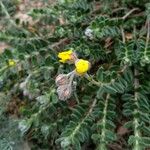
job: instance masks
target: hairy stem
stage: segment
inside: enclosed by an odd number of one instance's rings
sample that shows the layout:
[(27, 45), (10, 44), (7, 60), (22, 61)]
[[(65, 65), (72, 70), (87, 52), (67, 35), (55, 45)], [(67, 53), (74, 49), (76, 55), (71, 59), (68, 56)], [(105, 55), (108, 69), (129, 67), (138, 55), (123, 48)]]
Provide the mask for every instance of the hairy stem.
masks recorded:
[(115, 82), (118, 78), (118, 76), (119, 78), (121, 74), (126, 70), (128, 66), (126, 65), (120, 70), (116, 72), (118, 73), (116, 78), (115, 79), (111, 79), (111, 81), (109, 82), (102, 82), (94, 80), (93, 77), (87, 74), (86, 73), (84, 77), (94, 85), (99, 86), (97, 87), (101, 87), (105, 85), (110, 85)]
[(80, 128), (81, 126), (88, 117), (92, 112), (95, 106), (96, 106), (97, 100), (98, 99), (94, 99), (94, 100), (89, 110), (86, 115), (81, 121), (81, 123), (80, 121), (77, 127), (76, 127), (74, 131), (71, 135), (70, 138), (73, 139), (73, 138), (77, 132)]
[[(134, 114), (136, 114), (138, 111), (139, 106), (138, 103), (138, 92), (135, 91), (139, 88), (139, 80), (137, 78), (138, 74), (139, 76), (139, 71), (136, 69), (134, 69), (134, 77), (135, 75), (134, 84), (135, 93), (134, 96), (134, 102), (137, 108), (134, 110)], [(134, 119), (134, 134), (136, 139), (135, 144), (133, 148), (133, 150), (140, 150), (140, 148), (139, 141), (137, 140), (140, 136), (140, 132), (138, 128), (139, 128), (139, 120), (137, 116), (135, 116)]]
[(103, 124), (101, 131), (102, 129), (101, 138), (102, 143), (99, 145), (99, 149), (106, 149), (105, 141), (105, 137), (106, 133), (105, 134), (106, 128), (106, 121), (107, 111), (108, 105), (108, 101), (110, 97), (110, 94), (107, 94), (105, 102), (105, 105), (103, 111), (102, 125)]
[(147, 23), (147, 33), (146, 42), (144, 54), (146, 56), (149, 42), (150, 34), (150, 20), (148, 20)]
[(125, 36), (123, 27), (121, 25), (120, 30), (121, 28), (122, 40), (125, 45)]
[(90, 75), (86, 74), (85, 77), (85, 78), (93, 84), (100, 87), (101, 85), (102, 87), (102, 82), (99, 82), (93, 79)]

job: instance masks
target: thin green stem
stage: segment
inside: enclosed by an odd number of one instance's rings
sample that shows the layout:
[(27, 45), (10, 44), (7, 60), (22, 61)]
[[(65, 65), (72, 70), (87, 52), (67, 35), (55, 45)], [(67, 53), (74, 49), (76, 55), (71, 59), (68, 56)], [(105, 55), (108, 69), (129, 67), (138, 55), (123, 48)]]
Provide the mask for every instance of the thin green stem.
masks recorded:
[(109, 82), (108, 83), (104, 82), (97, 81), (93, 79), (93, 77), (87, 74), (86, 73), (84, 77), (94, 85), (99, 86), (97, 87), (101, 87), (105, 85), (109, 85), (115, 82), (118, 78), (119, 76), (120, 78), (120, 72), (122, 74), (127, 68), (129, 66), (125, 65), (121, 70), (116, 73), (118, 73), (116, 79), (113, 79)]
[(102, 83), (94, 80), (90, 75), (86, 74), (85, 77), (85, 78), (93, 84), (97, 86), (101, 86), (102, 84)]

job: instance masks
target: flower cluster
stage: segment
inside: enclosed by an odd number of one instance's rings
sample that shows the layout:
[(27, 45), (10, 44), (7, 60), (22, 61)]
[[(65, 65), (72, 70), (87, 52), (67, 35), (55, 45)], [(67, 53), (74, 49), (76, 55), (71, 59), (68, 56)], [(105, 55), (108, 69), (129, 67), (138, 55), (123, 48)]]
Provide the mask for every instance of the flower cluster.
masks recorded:
[(90, 62), (86, 60), (82, 59), (78, 59), (77, 55), (76, 54), (76, 53), (71, 50), (67, 50), (69, 51), (62, 52), (58, 54), (58, 56), (60, 59), (59, 61), (63, 63), (74, 63), (75, 65), (75, 70), (67, 74), (59, 74), (56, 78), (55, 80), (57, 88), (57, 92), (60, 100), (66, 100), (70, 98), (72, 94), (72, 93), (75, 89), (76, 88), (76, 84), (73, 80), (75, 76), (81, 76), (85, 75), (90, 68)]

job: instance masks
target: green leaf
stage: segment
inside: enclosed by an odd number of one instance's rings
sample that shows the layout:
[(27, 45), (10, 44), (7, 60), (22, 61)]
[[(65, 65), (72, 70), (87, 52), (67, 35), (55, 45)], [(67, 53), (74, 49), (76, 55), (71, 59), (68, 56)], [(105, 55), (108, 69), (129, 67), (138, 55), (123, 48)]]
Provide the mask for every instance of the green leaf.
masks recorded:
[(30, 119), (28, 119), (24, 120), (26, 119), (22, 120), (19, 122), (19, 126), (18, 126), (23, 136), (28, 130), (29, 130), (32, 124), (32, 120)]
[(51, 96), (52, 103), (56, 104), (58, 101), (58, 96), (54, 93), (52, 93)]
[(108, 93), (113, 94), (117, 93), (117, 90), (113, 87), (110, 85), (105, 85), (104, 88), (105, 92)]
[(128, 129), (133, 127), (133, 121), (129, 121), (125, 123), (124, 126), (124, 127)]
[(104, 68), (100, 67), (97, 72), (96, 75), (98, 80), (102, 82), (104, 79), (103, 69)]
[(45, 124), (43, 126), (42, 124), (41, 131), (44, 136), (46, 140), (47, 139), (50, 132), (49, 133), (50, 129), (50, 126)]
[(150, 137), (142, 137), (140, 140), (140, 144), (142, 144), (142, 146), (146, 147), (144, 148), (149, 148), (150, 146)]

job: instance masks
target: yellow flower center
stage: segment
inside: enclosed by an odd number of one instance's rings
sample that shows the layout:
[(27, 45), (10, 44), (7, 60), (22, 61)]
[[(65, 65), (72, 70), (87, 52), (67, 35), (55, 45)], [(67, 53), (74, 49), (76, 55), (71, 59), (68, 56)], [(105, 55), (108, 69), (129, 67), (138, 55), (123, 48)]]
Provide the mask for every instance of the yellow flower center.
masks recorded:
[(69, 51), (61, 52), (58, 54), (58, 58), (60, 58), (60, 60), (59, 61), (63, 63), (64, 63), (72, 59), (71, 54), (72, 56), (73, 52), (72, 50), (67, 50)]
[(81, 75), (82, 75), (88, 71), (90, 67), (90, 65), (89, 61), (81, 59), (77, 60), (75, 64), (76, 70), (77, 73)]
[(9, 59), (8, 62), (8, 66), (11, 67), (16, 65), (16, 63), (13, 59)]

